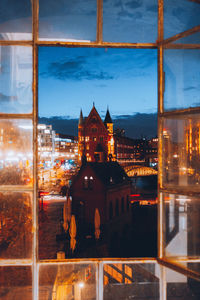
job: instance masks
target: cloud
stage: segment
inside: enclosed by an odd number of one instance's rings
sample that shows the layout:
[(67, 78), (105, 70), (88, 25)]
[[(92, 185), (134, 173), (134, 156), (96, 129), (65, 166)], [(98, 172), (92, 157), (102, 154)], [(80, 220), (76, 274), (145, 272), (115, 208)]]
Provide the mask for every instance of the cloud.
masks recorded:
[(2, 93), (0, 93), (0, 102), (9, 102), (10, 101), (17, 100), (17, 96), (8, 96)]
[(68, 79), (77, 81), (86, 80), (110, 80), (114, 78), (115, 77), (107, 72), (100, 70), (95, 66), (91, 66), (88, 62), (86, 57), (82, 56), (79, 56), (74, 59), (66, 59), (62, 61), (53, 62), (48, 65), (47, 71), (43, 72), (39, 74), (44, 77), (48, 77), (50, 76), (60, 80), (66, 80)]
[(134, 9), (138, 8), (142, 6), (142, 1), (140, 0), (134, 0), (127, 2), (126, 5), (127, 6), (132, 9)]
[(187, 87), (183, 89), (185, 91), (196, 90), (197, 88), (193, 86), (189, 86), (191, 87)]

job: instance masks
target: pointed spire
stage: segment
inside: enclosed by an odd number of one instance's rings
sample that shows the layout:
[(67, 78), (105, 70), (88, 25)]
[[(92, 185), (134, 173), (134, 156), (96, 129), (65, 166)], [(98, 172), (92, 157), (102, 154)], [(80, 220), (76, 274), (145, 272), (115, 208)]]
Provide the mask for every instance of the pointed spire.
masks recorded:
[(104, 124), (113, 123), (113, 122), (110, 115), (108, 107), (107, 106), (107, 110), (104, 122)]
[(79, 125), (82, 125), (83, 123), (83, 115), (82, 110), (81, 108), (79, 120)]

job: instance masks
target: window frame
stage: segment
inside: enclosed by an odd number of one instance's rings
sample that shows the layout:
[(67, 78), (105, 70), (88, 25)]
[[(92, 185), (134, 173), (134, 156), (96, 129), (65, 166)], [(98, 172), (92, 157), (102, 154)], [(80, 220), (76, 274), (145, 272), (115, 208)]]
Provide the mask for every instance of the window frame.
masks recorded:
[[(29, 114), (12, 114), (0, 113), (0, 119), (27, 119), (32, 120), (33, 124), (33, 176), (34, 180), (33, 187), (13, 186), (0, 186), (0, 191), (4, 192), (9, 191), (32, 192), (33, 198), (33, 242), (32, 259), (24, 260), (16, 259), (10, 260), (8, 259), (0, 260), (0, 266), (28, 266), (32, 267), (33, 291), (33, 299), (39, 299), (39, 293), (38, 289), (39, 283), (39, 266), (46, 264), (57, 264), (62, 263), (70, 264), (69, 260), (60, 261), (56, 260), (41, 261), (38, 257), (38, 212), (37, 193), (38, 189), (37, 178), (37, 144), (38, 102), (38, 47), (45, 46), (66, 47), (102, 47), (140, 49), (157, 49), (158, 57), (158, 70), (157, 74), (158, 82), (158, 134), (159, 140), (158, 153), (159, 161), (158, 192), (159, 196), (158, 215), (158, 257), (154, 259), (123, 259), (123, 258), (103, 260), (93, 259), (81, 259), (73, 260), (73, 263), (95, 262), (97, 265), (97, 299), (103, 299), (103, 265), (106, 263), (119, 262), (140, 263), (144, 261), (156, 263), (157, 262), (161, 265), (160, 286), (160, 297), (166, 300), (166, 282), (163, 266), (168, 267), (182, 274), (199, 280), (198, 274), (190, 270), (183, 268), (179, 264), (164, 257), (164, 237), (163, 239), (164, 207), (162, 193), (176, 193), (180, 192), (176, 187), (172, 188), (167, 188), (163, 186), (162, 175), (162, 140), (161, 136), (162, 130), (162, 118), (169, 116), (178, 116), (183, 114), (200, 112), (200, 108), (181, 109), (174, 111), (165, 112), (163, 103), (164, 101), (164, 80), (163, 55), (165, 49), (200, 49), (200, 44), (172, 44), (176, 41), (200, 31), (200, 26), (196, 26), (179, 34), (173, 36), (164, 40), (163, 8), (165, 0), (158, 0), (158, 38), (156, 43), (112, 43), (103, 41), (103, 0), (97, 0), (97, 16), (96, 41), (92, 42), (77, 42), (45, 41), (39, 40), (39, 0), (30, 0), (32, 3), (32, 40), (22, 41), (24, 40), (0, 40), (0, 46), (21, 46), (32, 47), (33, 67), (32, 79), (33, 101), (33, 112)], [(196, 195), (197, 191), (183, 191), (187, 195)], [(200, 263), (200, 258), (187, 260), (190, 262), (196, 262)], [(199, 3), (198, 0), (191, 0), (193, 1)]]

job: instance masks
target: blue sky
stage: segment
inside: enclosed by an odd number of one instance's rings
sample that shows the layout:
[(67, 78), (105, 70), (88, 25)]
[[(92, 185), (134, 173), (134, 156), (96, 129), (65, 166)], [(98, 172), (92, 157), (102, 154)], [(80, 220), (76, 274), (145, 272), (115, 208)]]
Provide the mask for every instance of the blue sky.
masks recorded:
[(63, 116), (71, 118), (78, 118), (81, 107), (85, 116), (91, 109), (93, 102), (101, 115), (104, 115), (108, 105), (113, 117), (121, 115), (132, 115), (138, 112), (145, 113), (154, 113), (157, 109), (157, 51), (150, 49), (136, 49), (80, 48), (69, 48), (41, 47), (39, 50), (39, 115), (47, 117), (52, 116)]

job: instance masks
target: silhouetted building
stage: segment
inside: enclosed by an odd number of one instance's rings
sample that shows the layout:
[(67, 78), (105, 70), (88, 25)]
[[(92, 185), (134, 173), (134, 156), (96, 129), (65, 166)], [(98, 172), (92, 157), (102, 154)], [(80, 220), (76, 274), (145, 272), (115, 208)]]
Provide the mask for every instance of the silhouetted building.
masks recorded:
[(100, 221), (101, 239), (105, 240), (109, 247), (109, 241), (115, 240), (115, 245), (129, 233), (131, 221), (131, 213), (129, 205), (129, 197), (131, 193), (131, 183), (129, 178), (121, 166), (116, 162), (106, 162), (102, 163), (96, 162), (87, 162), (82, 165), (78, 173), (74, 179), (71, 186), (70, 191), (72, 198), (72, 212), (75, 216), (77, 221), (78, 227), (86, 237), (90, 234), (94, 234), (94, 226), (95, 210), (98, 209), (100, 216)]

